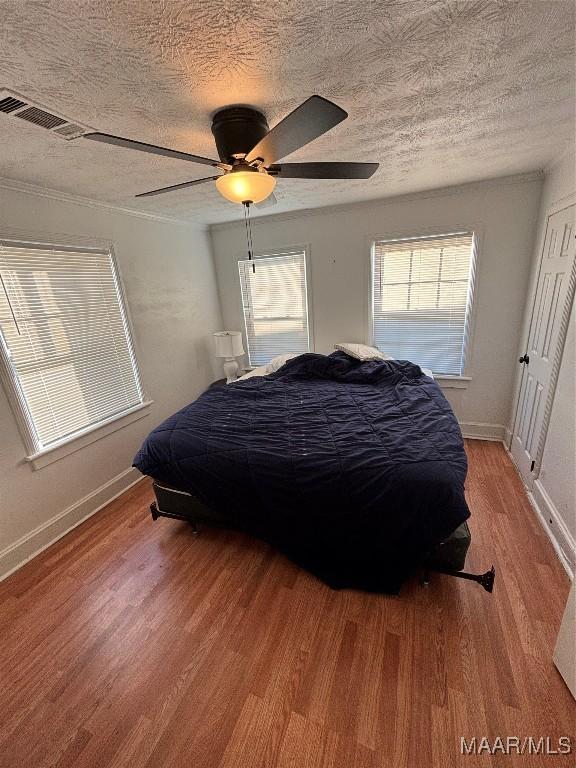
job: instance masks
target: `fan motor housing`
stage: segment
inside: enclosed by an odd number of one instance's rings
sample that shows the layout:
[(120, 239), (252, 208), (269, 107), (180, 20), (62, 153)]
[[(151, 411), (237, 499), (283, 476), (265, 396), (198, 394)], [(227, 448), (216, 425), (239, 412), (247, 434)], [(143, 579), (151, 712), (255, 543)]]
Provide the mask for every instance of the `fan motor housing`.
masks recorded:
[(214, 115), (211, 128), (215, 141), (218, 153), (221, 161), (229, 163), (234, 160), (234, 155), (241, 154), (246, 155), (269, 131), (268, 123), (264, 115), (257, 110), (247, 107), (230, 107), (221, 110)]

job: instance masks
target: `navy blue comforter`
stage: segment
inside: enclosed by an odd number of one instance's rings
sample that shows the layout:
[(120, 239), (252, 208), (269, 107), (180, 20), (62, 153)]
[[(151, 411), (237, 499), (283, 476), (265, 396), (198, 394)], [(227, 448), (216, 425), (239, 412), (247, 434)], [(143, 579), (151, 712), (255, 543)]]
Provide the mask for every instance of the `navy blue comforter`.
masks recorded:
[(420, 367), (405, 361), (373, 361), (361, 363), (338, 351), (329, 356), (306, 354), (293, 359), (272, 375), (252, 378), (226, 387), (213, 388), (158, 426), (147, 438), (134, 460), (134, 466), (152, 477), (193, 493), (238, 528), (263, 538), (334, 587), (354, 587), (395, 593), (429, 550), (449, 536), (470, 514), (463, 494), (467, 465), (460, 429), (451, 408), (435, 382), (421, 373)]

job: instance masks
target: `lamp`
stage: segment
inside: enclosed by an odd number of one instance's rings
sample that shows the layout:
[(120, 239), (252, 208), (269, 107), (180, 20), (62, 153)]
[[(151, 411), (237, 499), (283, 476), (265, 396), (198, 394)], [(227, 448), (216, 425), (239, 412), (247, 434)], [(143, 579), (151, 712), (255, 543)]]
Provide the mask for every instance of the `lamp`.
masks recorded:
[(218, 332), (214, 334), (216, 353), (217, 357), (226, 359), (223, 365), (227, 385), (237, 379), (239, 366), (235, 358), (244, 354), (241, 332), (235, 331), (225, 331), (223, 332)]
[(257, 203), (261, 202), (271, 195), (274, 190), (276, 183), (275, 177), (268, 174), (265, 170), (249, 169), (249, 166), (242, 166), (244, 170), (232, 171), (216, 178), (216, 187), (220, 194), (229, 201), (236, 203)]

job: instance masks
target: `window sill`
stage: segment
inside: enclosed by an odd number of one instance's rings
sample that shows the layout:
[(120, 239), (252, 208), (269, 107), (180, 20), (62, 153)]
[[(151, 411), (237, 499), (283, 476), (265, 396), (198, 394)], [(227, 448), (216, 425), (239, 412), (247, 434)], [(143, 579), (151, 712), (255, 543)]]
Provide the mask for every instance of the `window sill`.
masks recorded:
[(434, 374), (434, 378), (442, 390), (443, 389), (464, 389), (468, 388), (469, 382), (472, 380), (471, 377), (461, 376), (453, 376), (437, 374)]
[(73, 453), (102, 438), (148, 415), (153, 401), (149, 400), (142, 403), (102, 424), (95, 425), (72, 437), (50, 446), (26, 457), (27, 461), (33, 470), (38, 470)]

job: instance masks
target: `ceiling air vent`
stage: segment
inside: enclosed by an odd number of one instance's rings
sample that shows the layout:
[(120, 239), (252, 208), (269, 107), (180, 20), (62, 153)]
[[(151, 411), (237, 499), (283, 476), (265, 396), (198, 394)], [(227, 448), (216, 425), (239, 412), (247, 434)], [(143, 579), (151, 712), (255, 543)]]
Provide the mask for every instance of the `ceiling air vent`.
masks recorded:
[(16, 113), (18, 117), (45, 128), (50, 129), (60, 126), (66, 123), (67, 121), (43, 110), (35, 107), (30, 107)]
[(81, 126), (71, 123), (67, 123), (61, 127), (57, 128), (54, 132), (66, 138), (74, 138), (84, 133), (86, 131)]
[(12, 117), (18, 117), (37, 126), (50, 131), (66, 141), (78, 138), (84, 134), (94, 130), (75, 121), (70, 120), (61, 114), (57, 114), (34, 101), (7, 89), (0, 88), (0, 113), (4, 113)]
[(27, 106), (25, 102), (19, 100), (13, 97), (8, 96), (0, 100), (0, 112), (9, 113), (19, 108)]

